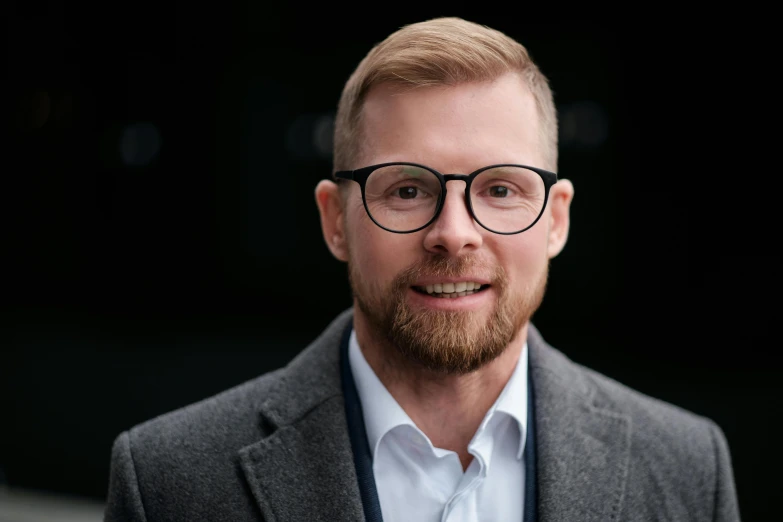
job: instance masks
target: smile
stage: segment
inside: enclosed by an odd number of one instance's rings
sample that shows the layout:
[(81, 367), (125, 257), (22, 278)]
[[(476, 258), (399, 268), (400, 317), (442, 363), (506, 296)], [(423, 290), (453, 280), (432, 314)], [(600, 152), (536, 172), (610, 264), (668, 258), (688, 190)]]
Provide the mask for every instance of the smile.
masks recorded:
[(490, 286), (474, 282), (462, 282), (452, 283), (436, 283), (431, 285), (421, 286), (413, 286), (412, 288), (419, 293), (428, 295), (433, 297), (446, 298), (456, 298), (474, 294), (484, 290)]

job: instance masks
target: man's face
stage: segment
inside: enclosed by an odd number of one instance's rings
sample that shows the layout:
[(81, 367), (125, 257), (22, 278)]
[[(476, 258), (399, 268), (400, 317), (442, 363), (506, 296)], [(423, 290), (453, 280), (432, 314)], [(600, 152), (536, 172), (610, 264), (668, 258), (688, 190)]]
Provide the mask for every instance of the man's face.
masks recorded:
[[(365, 213), (358, 184), (349, 187), (342, 216), (351, 283), (356, 303), (356, 322), (366, 324), (374, 340), (389, 342), (409, 359), (435, 371), (458, 374), (472, 371), (498, 356), (525, 326), (543, 298), (549, 259), (561, 248), (550, 246), (551, 202), (537, 225), (517, 235), (502, 235), (487, 231), (472, 219), (466, 206), (464, 181), (449, 181), (444, 206), (437, 220), (422, 231), (408, 234), (391, 233), (376, 226)], [(490, 164), (513, 163), (545, 168), (539, 130), (539, 119), (534, 99), (518, 76), (510, 73), (493, 82), (402, 90), (384, 84), (370, 91), (363, 110), (363, 152), (355, 168), (386, 162), (403, 161), (424, 164), (442, 173), (468, 173)], [(469, 282), (482, 284), (479, 291), (452, 298), (431, 296), (424, 290), (427, 285)]]

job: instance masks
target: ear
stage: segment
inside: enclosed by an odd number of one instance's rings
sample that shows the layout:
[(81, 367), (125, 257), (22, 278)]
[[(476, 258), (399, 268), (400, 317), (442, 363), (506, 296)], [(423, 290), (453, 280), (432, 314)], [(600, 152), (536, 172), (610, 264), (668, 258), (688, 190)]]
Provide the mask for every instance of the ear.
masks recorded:
[(315, 191), (316, 201), (318, 207), (324, 240), (332, 254), (340, 261), (347, 262), (348, 258), (348, 251), (344, 225), (344, 209), (338, 185), (330, 180), (323, 180), (318, 183)]
[(548, 258), (551, 259), (558, 255), (565, 245), (568, 236), (570, 224), (570, 206), (574, 193), (574, 189), (572, 183), (566, 179), (561, 179), (550, 189), (549, 200), (550, 210), (549, 217), (550, 221), (549, 226), (547, 252)]

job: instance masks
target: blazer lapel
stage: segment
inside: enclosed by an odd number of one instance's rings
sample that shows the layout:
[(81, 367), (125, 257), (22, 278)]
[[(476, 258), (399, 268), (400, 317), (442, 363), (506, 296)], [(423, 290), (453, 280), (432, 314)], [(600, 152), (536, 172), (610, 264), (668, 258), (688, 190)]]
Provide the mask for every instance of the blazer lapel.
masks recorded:
[(611, 520), (619, 513), (624, 494), (629, 462), (631, 425), (630, 417), (622, 413), (606, 409), (593, 402), (590, 383), (571, 361), (545, 343), (535, 328), (530, 324), (528, 338), (530, 353), (530, 373), (535, 396), (536, 437), (537, 447), (538, 515), (541, 522), (572, 520), (587, 521), (602, 521)]
[[(239, 462), (258, 505), (266, 521), (360, 520), (364, 518), (347, 425), (340, 376), (339, 343), (353, 311), (348, 309), (328, 327), (325, 332), (276, 376), (277, 382), (259, 407), (259, 425), (265, 437), (239, 451)], [(629, 464), (631, 424), (628, 415), (604, 407), (594, 399), (591, 386), (583, 371), (559, 352), (548, 346), (531, 323), (529, 327), (530, 376), (534, 390), (537, 457), (538, 521), (545, 522), (570, 520), (589, 521), (611, 520), (621, 510)]]
[(260, 406), (259, 422), (266, 437), (242, 449), (239, 454), (240, 463), (252, 493), (266, 521), (363, 520), (363, 512), (347, 427), (340, 377), (339, 356), (339, 342), (344, 328), (351, 316), (349, 311), (342, 314), (328, 327), (324, 333), (277, 375), (278, 382)]

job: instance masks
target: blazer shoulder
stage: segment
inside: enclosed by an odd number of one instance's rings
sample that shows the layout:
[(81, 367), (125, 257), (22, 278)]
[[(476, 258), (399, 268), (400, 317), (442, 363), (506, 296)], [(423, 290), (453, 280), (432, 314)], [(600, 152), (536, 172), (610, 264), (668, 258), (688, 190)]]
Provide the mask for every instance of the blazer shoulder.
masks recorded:
[(162, 458), (167, 451), (179, 448), (204, 449), (223, 448), (234, 451), (243, 445), (251, 443), (258, 437), (260, 430), (259, 410), (264, 400), (279, 380), (284, 367), (257, 377), (202, 400), (163, 414), (132, 427), (128, 432), (132, 446), (141, 449), (146, 453), (160, 453)]
[(215, 453), (233, 452), (264, 437), (277, 426), (291, 423), (315, 405), (341, 392), (339, 377), (339, 340), (353, 310), (349, 309), (336, 318), (322, 334), (284, 366), (202, 400), (156, 417), (133, 427), (129, 431), (130, 446), (143, 451), (152, 458), (165, 460), (167, 455), (198, 455), (199, 451)]
[(721, 429), (713, 420), (666, 401), (650, 396), (586, 367), (578, 365), (592, 389), (592, 402), (598, 407), (616, 411), (628, 415), (632, 423), (637, 447), (667, 459), (678, 458), (681, 465), (691, 462), (702, 467), (704, 462), (711, 462), (716, 452), (716, 445), (720, 445), (725, 439)]
[(542, 378), (551, 383), (554, 389), (562, 390), (580, 397), (597, 409), (609, 411), (628, 416), (635, 427), (653, 431), (658, 436), (691, 439), (687, 434), (695, 435), (698, 440), (710, 440), (709, 429), (715, 426), (714, 421), (678, 406), (643, 393), (570, 359), (566, 354), (548, 344), (536, 329), (531, 328), (529, 340), (531, 369), (534, 379)]
[[(106, 520), (131, 520), (127, 513), (145, 513), (149, 520), (208, 520), (227, 519), (221, 509), (232, 506), (238, 509), (243, 506), (248, 513), (253, 509), (250, 499), (244, 492), (238, 468), (239, 450), (264, 436), (264, 428), (258, 408), (280, 379), (281, 369), (260, 376), (210, 397), (156, 417), (133, 427), (116, 438), (113, 448), (107, 513), (117, 513)], [(199, 498), (220, 498), (219, 502), (192, 502)]]
[(701, 513), (716, 521), (740, 521), (730, 451), (723, 431), (713, 420), (675, 405), (642, 393), (592, 370), (580, 367), (592, 391), (592, 401), (595, 406), (624, 414), (631, 422), (629, 484), (626, 503), (641, 517), (641, 505), (646, 507), (651, 491), (658, 491), (661, 499), (655, 508), (657, 513), (667, 515), (666, 519), (680, 519), (683, 513)]

